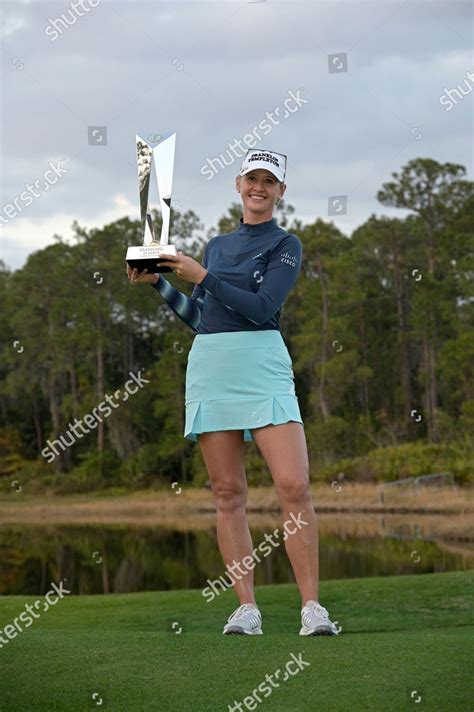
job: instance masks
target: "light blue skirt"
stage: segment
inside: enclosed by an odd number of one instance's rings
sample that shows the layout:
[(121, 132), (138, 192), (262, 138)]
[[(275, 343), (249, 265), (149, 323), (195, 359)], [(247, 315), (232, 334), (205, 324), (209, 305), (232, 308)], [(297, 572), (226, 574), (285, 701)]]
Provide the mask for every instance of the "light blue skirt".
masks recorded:
[(188, 355), (186, 378), (185, 408), (186, 414), (184, 437), (196, 442), (199, 433), (243, 429), (245, 442), (253, 440), (251, 429), (271, 424), (280, 424), (292, 421), (303, 423), (295, 390), (291, 357), (279, 330), (258, 330), (254, 331), (220, 332), (212, 334), (197, 334)]

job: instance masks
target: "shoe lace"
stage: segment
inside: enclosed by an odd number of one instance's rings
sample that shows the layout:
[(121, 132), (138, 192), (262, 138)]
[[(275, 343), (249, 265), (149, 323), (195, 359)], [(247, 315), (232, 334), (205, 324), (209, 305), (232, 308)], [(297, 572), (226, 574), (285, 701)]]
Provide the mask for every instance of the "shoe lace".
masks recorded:
[(302, 615), (303, 621), (306, 625), (310, 624), (312, 618), (315, 617), (326, 618), (329, 622), (329, 615), (327, 610), (317, 602), (309, 602), (304, 608)]
[(235, 622), (244, 619), (248, 616), (250, 616), (252, 623), (256, 626), (259, 622), (259, 616), (257, 611), (258, 610), (248, 604), (242, 604), (239, 608), (234, 611), (228, 619), (228, 622)]

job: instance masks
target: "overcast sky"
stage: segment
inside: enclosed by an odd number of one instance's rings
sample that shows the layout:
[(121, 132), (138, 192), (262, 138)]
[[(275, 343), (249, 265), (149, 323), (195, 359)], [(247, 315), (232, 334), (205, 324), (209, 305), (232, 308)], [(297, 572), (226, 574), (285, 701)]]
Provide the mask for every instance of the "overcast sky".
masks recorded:
[[(321, 218), (333, 222), (347, 235), (373, 213), (404, 217), (405, 212), (386, 208), (376, 201), (376, 190), (408, 161), (419, 156), (463, 164), (472, 180), (472, 85), (466, 72), (473, 72), (471, 3), (462, 1), (324, 2), (241, 1), (143, 2), (120, 0), (84, 0), (74, 8), (73, 3), (16, 1), (2, 4), (2, 195), (0, 203), (2, 258), (11, 269), (21, 268), (29, 254), (53, 242), (55, 232), (69, 239), (74, 218), (84, 227), (98, 227), (125, 216), (139, 218), (135, 133), (142, 131), (164, 135), (177, 131), (173, 199), (180, 210), (193, 209), (210, 228), (236, 199), (235, 180), (242, 159), (226, 157), (227, 167), (202, 173), (207, 161), (226, 152), (230, 144), (253, 132), (255, 146), (288, 154), (286, 199), (304, 222)], [(347, 214), (328, 215), (328, 198), (347, 195)], [(460, 84), (466, 95), (452, 103), (442, 95)], [(159, 203), (156, 182), (149, 189), (152, 207)], [(45, 172), (57, 168), (47, 176), (54, 183), (45, 191)]]

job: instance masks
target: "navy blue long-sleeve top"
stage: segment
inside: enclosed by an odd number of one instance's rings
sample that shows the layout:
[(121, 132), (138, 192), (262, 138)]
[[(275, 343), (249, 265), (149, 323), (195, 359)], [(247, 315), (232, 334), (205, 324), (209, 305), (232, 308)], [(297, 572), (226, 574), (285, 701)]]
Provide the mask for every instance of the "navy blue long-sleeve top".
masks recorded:
[(161, 275), (154, 287), (178, 316), (198, 334), (238, 331), (280, 329), (280, 316), (283, 303), (298, 278), (302, 260), (302, 245), (300, 239), (279, 226), (274, 218), (260, 224), (247, 224), (240, 217), (240, 225), (235, 231), (212, 237), (206, 246), (202, 263), (208, 272), (200, 284), (196, 284), (190, 297), (179, 291)]

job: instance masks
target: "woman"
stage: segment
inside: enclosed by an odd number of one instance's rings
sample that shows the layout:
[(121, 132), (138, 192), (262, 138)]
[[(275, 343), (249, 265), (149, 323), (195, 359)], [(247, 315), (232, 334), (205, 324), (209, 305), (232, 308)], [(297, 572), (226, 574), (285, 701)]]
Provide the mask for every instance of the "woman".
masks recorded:
[[(252, 560), (253, 547), (246, 516), (247, 485), (244, 458), (244, 441), (254, 440), (268, 465), (282, 506), (284, 521), (298, 521), (302, 524), (284, 536), (286, 548), (300, 592), (302, 605), (300, 635), (337, 635), (336, 626), (329, 620), (328, 611), (318, 603), (318, 534), (316, 518), (309, 488), (309, 464), (303, 424), (295, 391), (291, 358), (280, 332), (279, 319), (283, 302), (296, 281), (301, 268), (302, 248), (299, 238), (280, 228), (272, 216), (275, 204), (285, 193), (286, 156), (270, 151), (248, 150), (235, 183), (243, 204), (243, 216), (236, 231), (212, 237), (206, 245), (202, 265), (182, 252), (161, 262), (183, 279), (195, 284), (191, 297), (181, 294), (160, 274), (151, 275), (126, 267), (130, 283), (151, 283), (180, 318), (197, 333), (189, 353), (186, 376), (186, 422), (184, 436), (199, 443), (211, 483), (217, 510), (217, 532), (219, 548), (227, 569)], [(241, 605), (230, 615), (223, 634), (262, 634), (262, 617), (255, 600), (253, 568), (246, 571), (232, 583)]]

